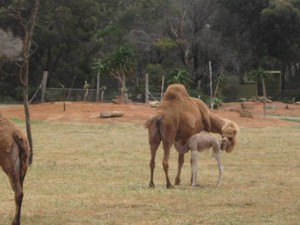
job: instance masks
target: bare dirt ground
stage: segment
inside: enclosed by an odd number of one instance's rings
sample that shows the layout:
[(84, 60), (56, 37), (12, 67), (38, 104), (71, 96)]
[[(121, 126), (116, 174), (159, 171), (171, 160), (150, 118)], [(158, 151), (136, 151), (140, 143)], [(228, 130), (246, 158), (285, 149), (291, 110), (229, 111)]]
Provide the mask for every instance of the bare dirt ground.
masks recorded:
[[(35, 104), (30, 105), (30, 115), (32, 120), (43, 120), (51, 122), (84, 123), (98, 124), (105, 123), (117, 124), (124, 123), (143, 124), (150, 115), (154, 114), (156, 109), (147, 104), (139, 103), (120, 104), (106, 103), (71, 102), (66, 102), (65, 105), (66, 110), (64, 112), (63, 102), (53, 102), (49, 103)], [(244, 110), (251, 112), (253, 118), (240, 117), (240, 112), (242, 108), (240, 101), (239, 103), (225, 103), (218, 109), (213, 111), (214, 113), (237, 122), (240, 126), (251, 127), (282, 126), (291, 125), (299, 123), (292, 119), (294, 122), (272, 117), (286, 117), (297, 118), (298, 122), (300, 119), (300, 105), (277, 102), (267, 103), (266, 108), (266, 119), (263, 115), (263, 104), (260, 102), (244, 102), (243, 105)], [(24, 112), (23, 105), (0, 105), (0, 113), (9, 118), (24, 118)], [(125, 113), (122, 117), (106, 118), (100, 118), (100, 113), (104, 111), (120, 111)]]

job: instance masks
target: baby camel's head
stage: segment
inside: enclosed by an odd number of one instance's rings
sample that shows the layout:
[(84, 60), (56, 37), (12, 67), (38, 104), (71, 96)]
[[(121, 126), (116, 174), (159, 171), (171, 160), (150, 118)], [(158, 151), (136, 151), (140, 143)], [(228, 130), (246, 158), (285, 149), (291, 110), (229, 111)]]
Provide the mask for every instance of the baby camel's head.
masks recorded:
[(220, 141), (220, 149), (223, 150), (227, 150), (229, 146), (229, 140), (225, 137), (223, 137)]

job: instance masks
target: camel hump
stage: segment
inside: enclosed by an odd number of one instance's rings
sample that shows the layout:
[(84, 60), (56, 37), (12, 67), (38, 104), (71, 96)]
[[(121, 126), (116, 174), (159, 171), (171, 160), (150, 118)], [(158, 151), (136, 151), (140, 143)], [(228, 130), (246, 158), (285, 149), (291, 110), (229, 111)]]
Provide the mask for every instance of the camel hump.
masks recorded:
[(168, 101), (177, 100), (181, 101), (182, 100), (186, 100), (184, 99), (189, 98), (189, 96), (184, 86), (180, 84), (175, 84), (168, 86), (168, 87), (164, 95), (164, 97), (163, 99)]

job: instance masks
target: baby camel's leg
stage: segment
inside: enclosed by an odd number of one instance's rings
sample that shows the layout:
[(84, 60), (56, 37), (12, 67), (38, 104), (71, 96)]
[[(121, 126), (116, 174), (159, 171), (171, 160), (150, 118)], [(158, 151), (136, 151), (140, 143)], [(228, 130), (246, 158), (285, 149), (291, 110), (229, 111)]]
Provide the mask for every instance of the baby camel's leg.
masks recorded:
[(220, 159), (220, 152), (218, 151), (217, 153), (213, 153), (213, 157), (216, 159), (218, 166), (219, 174), (218, 179), (217, 186), (218, 188), (221, 184), (221, 181), (223, 173), (224, 168), (222, 163)]
[(191, 161), (192, 167), (191, 165), (192, 169), (192, 186), (196, 186), (197, 184), (197, 178), (198, 162), (198, 151), (196, 150), (192, 150), (191, 153)]

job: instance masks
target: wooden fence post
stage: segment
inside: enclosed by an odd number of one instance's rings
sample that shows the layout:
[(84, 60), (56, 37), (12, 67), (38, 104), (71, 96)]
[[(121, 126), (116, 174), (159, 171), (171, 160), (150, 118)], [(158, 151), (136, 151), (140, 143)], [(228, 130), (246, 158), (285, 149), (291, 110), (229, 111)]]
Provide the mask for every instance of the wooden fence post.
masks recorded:
[(162, 100), (164, 92), (164, 77), (163, 75), (162, 80), (161, 93), (160, 100)]
[(98, 72), (97, 75), (97, 82), (96, 97), (96, 102), (99, 102), (99, 98), (100, 86), (100, 72)]
[(42, 91), (41, 102), (43, 103), (45, 101), (45, 97), (47, 82), (48, 75), (48, 71), (43, 71), (43, 76), (42, 87)]
[(149, 85), (148, 81), (149, 83), (148, 73), (146, 73), (145, 76), (145, 103), (148, 103), (149, 101)]
[(211, 109), (213, 109), (214, 104), (213, 99), (213, 95), (212, 80), (212, 70), (211, 61), (209, 61), (209, 66), (210, 80), (210, 101)]

